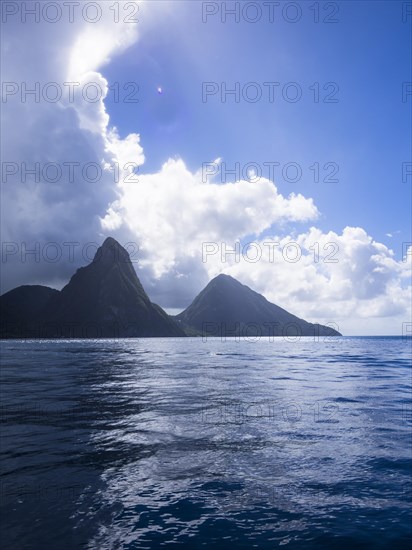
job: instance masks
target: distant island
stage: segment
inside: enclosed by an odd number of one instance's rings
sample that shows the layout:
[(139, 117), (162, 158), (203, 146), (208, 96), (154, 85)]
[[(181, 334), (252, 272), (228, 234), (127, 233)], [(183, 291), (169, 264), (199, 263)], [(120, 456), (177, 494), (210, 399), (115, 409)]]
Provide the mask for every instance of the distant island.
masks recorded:
[(298, 336), (342, 336), (335, 329), (322, 325), (309, 323), (268, 301), (265, 297), (242, 284), (231, 276), (220, 274), (208, 283), (204, 290), (196, 297), (190, 306), (175, 318), (188, 334), (193, 331), (210, 336), (240, 336), (244, 337), (275, 336), (293, 337)]
[(213, 279), (185, 311), (174, 317), (170, 316), (159, 306), (151, 302), (138, 278), (128, 253), (115, 239), (108, 237), (97, 251), (93, 260), (90, 264), (77, 270), (68, 283), (61, 291), (38, 285), (22, 285), (0, 296), (0, 338), (119, 338), (136, 337), (235, 336), (253, 337), (260, 336), (340, 336), (339, 332), (330, 327), (306, 322), (267, 300), (262, 296), (228, 275), (220, 275)]

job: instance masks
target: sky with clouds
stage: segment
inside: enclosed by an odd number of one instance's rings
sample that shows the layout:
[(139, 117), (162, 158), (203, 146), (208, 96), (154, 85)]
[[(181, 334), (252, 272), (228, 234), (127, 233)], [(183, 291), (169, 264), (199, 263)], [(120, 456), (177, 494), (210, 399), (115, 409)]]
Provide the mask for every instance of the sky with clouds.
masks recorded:
[(61, 289), (76, 269), (90, 261), (98, 245), (110, 234), (129, 248), (139, 277), (152, 300), (173, 313), (184, 309), (212, 277), (225, 271), (284, 308), (312, 322), (335, 323), (344, 334), (402, 334), (402, 324), (411, 322), (411, 128), (412, 82), (410, 53), (412, 12), (406, 2), (200, 2), (156, 0), (144, 2), (2, 2), (2, 293), (21, 284), (45, 284)]

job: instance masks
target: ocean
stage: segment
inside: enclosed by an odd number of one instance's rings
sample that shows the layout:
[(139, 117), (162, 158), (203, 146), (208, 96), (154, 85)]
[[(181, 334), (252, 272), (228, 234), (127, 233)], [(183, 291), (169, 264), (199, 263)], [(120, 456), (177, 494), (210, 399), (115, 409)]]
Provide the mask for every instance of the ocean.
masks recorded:
[(169, 547), (179, 549), (370, 548), (408, 548), (412, 535), (412, 485), (411, 340), (394, 337), (341, 337), (321, 339), (304, 338), (294, 341), (264, 338), (254, 341), (208, 338), (47, 341), (2, 341), (1, 398), (2, 407), (1, 458), (1, 546), (3, 550), (150, 549)]

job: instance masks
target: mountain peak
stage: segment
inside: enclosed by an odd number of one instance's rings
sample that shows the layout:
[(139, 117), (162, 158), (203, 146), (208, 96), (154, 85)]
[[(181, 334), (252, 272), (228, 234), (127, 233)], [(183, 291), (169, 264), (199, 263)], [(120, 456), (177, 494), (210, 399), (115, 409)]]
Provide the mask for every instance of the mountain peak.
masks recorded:
[(278, 306), (269, 302), (266, 298), (230, 276), (223, 273), (212, 279), (194, 300), (190, 306), (176, 317), (183, 325), (202, 334), (206, 333), (211, 336), (257, 336), (297, 336), (338, 335), (339, 333), (330, 327), (309, 323)]
[(108, 236), (104, 241), (101, 246), (103, 248), (113, 247), (114, 246), (122, 248), (120, 244), (117, 240), (112, 237)]
[(229, 275), (222, 273), (218, 275), (212, 280), (231, 280), (235, 281), (235, 279)]
[(221, 273), (215, 277), (209, 282), (213, 283), (214, 282), (223, 283), (227, 282), (228, 283), (241, 284), (241, 283), (231, 276), (223, 273)]
[(124, 262), (128, 263), (131, 262), (129, 254), (127, 251), (118, 241), (111, 237), (107, 237), (101, 246), (97, 250), (93, 260), (93, 262), (101, 261), (106, 264), (111, 263)]
[[(29, 297), (34, 293), (33, 304), (33, 322), (37, 321), (42, 337), (107, 337), (184, 336), (183, 330), (158, 306), (151, 302), (139, 280), (127, 250), (111, 237), (108, 237), (98, 249), (92, 263), (77, 270), (68, 283), (60, 292), (47, 289), (41, 293), (41, 287), (31, 293)], [(17, 298), (10, 302), (9, 310), (22, 301), (27, 293), (24, 288), (19, 290)]]

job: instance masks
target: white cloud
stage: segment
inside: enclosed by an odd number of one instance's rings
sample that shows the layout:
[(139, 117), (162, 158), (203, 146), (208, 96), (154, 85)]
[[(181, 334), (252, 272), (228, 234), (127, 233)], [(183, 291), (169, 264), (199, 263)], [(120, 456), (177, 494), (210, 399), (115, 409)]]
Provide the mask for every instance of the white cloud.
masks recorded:
[[(7, 97), (3, 105), (3, 124), (9, 138), (2, 143), (2, 161), (16, 164), (17, 173), (2, 181), (2, 243), (15, 242), (19, 250), (15, 255), (7, 258), (2, 283), (2, 292), (19, 284), (47, 282), (58, 285), (64, 282), (85, 259), (78, 255), (75, 262), (61, 261), (50, 265), (41, 254), (29, 256), (24, 262), (20, 253), (26, 242), (28, 249), (53, 241), (63, 248), (64, 242), (100, 242), (104, 236), (101, 228), (100, 219), (118, 196), (115, 179), (123, 177), (121, 161), (132, 153), (140, 165), (144, 160), (137, 133), (124, 140), (120, 139), (116, 130), (110, 127), (104, 101), (107, 90), (107, 82), (98, 69), (137, 39), (137, 24), (115, 23), (109, 9), (102, 9), (103, 17), (98, 23), (88, 23), (80, 17), (76, 17), (74, 24), (63, 18), (58, 24), (36, 23), (32, 17), (23, 24), (15, 17), (3, 28), (2, 45), (9, 52), (2, 69), (4, 81), (17, 83), (18, 93)], [(45, 100), (41, 93), (45, 84), (55, 82), (63, 92), (62, 100), (56, 103)], [(89, 82), (101, 89), (102, 97), (95, 103), (83, 99), (82, 93)], [(47, 163), (53, 163), (62, 170), (61, 177), (54, 183), (44, 176), (43, 170)], [(102, 172), (95, 182), (85, 179), (83, 169), (91, 164), (101, 167)], [(40, 85), (40, 97), (27, 96), (24, 103), (21, 91), (26, 87), (32, 90), (37, 81)], [(67, 82), (74, 82), (74, 97), (70, 98)], [(70, 176), (67, 163), (79, 163)], [(36, 172), (23, 178), (24, 166)], [(121, 170), (117, 176), (115, 168), (118, 164)], [(108, 8), (109, 3), (102, 3), (103, 8)]]
[[(411, 276), (411, 255), (407, 254), (403, 261), (395, 261), (393, 252), (384, 245), (373, 240), (362, 228), (346, 227), (340, 235), (334, 232), (324, 233), (313, 226), (309, 231), (295, 236), (275, 236), (258, 241), (263, 257), (255, 264), (242, 254), (239, 261), (229, 257), (229, 264), (225, 271), (263, 294), (271, 301), (309, 320), (320, 322), (335, 322), (344, 333), (372, 334), (380, 326), (382, 331), (401, 334), (401, 324), (411, 318), (411, 286), (406, 286), (403, 280), (409, 281)], [(297, 262), (289, 262), (282, 251), (291, 242), (298, 243), (302, 256)], [(219, 260), (213, 257), (209, 269), (213, 275), (219, 270)], [(290, 258), (295, 258), (292, 244)], [(372, 331), (369, 325), (370, 320), (373, 326)]]
[(279, 194), (274, 184), (270, 180), (262, 179), (258, 182), (240, 181), (232, 183), (220, 184), (209, 182), (203, 183), (200, 173), (191, 174), (182, 160), (169, 159), (163, 166), (159, 173), (139, 175), (136, 181), (121, 184), (121, 198), (114, 204), (102, 223), (103, 228), (107, 230), (114, 227), (114, 219), (119, 220), (119, 215), (128, 229), (138, 240), (146, 257), (142, 264), (152, 266), (155, 277), (159, 277), (174, 267), (177, 261), (185, 257), (200, 257), (203, 242), (219, 239), (230, 240), (241, 238), (250, 235), (258, 235), (275, 223), (281, 223), (285, 221), (304, 221), (316, 219), (318, 212), (312, 200), (293, 194), (286, 198)]

